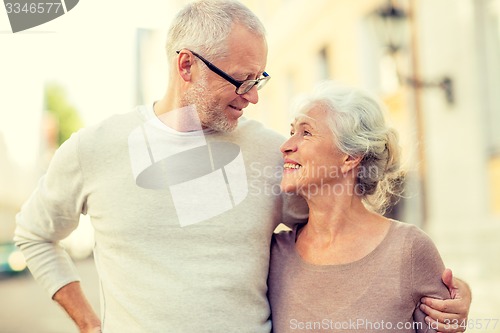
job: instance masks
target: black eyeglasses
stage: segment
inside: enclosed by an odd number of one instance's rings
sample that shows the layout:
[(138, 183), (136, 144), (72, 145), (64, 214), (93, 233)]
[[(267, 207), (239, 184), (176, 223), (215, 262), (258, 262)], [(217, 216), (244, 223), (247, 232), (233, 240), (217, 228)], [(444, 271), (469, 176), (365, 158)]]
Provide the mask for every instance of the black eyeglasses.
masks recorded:
[[(242, 81), (236, 80), (232, 77), (207, 60), (200, 55), (190, 50), (189, 50), (192, 54), (201, 60), (209, 69), (229, 82), (236, 87), (235, 93), (239, 95), (242, 95), (250, 91), (255, 85), (259, 91), (267, 82), (270, 78), (269, 74), (263, 71), (263, 77), (253, 80), (246, 80)], [(177, 55), (181, 51), (176, 51)]]

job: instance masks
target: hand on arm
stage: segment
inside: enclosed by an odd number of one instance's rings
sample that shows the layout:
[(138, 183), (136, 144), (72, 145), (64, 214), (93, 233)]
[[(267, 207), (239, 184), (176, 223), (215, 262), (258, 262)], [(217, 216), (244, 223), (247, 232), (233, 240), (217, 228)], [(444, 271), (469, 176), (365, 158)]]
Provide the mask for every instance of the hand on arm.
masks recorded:
[(81, 333), (101, 333), (101, 324), (100, 320), (85, 296), (82, 290), (79, 282), (71, 282), (60, 289), (54, 294), (53, 299), (61, 305), (78, 327)]
[(426, 297), (422, 298), (421, 310), (427, 314), (426, 321), (431, 324), (433, 328), (437, 328), (437, 331), (449, 333), (456, 332), (464, 332), (467, 327), (467, 319), (471, 301), (471, 291), (468, 285), (463, 281), (453, 277), (451, 269), (446, 269), (443, 273), (442, 277), (443, 283), (449, 288), (451, 299), (442, 300)]

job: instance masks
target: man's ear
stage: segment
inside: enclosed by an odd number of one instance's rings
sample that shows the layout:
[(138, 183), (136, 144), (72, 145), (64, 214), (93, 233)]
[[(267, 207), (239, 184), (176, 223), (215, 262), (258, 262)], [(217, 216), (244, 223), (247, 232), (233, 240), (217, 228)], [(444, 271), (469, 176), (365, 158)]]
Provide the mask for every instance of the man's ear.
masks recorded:
[(341, 172), (345, 174), (354, 169), (359, 165), (363, 157), (364, 156), (355, 156), (345, 155), (344, 160), (344, 162), (341, 168)]
[(191, 67), (193, 63), (194, 59), (194, 57), (190, 52), (184, 51), (180, 51), (178, 56), (176, 66), (177, 64), (177, 70), (179, 74), (183, 79), (185, 81), (191, 81)]

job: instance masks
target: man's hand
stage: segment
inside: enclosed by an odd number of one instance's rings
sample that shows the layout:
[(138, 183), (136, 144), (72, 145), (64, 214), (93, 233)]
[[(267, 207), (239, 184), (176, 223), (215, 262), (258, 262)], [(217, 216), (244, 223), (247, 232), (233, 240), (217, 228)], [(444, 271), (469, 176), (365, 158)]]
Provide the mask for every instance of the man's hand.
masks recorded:
[(94, 328), (89, 330), (85, 330), (85, 331), (80, 330), (80, 333), (102, 333), (101, 328), (99, 327)]
[(427, 314), (426, 322), (439, 332), (451, 333), (452, 332), (464, 332), (467, 327), (467, 319), (471, 301), (471, 291), (468, 285), (463, 281), (453, 277), (452, 271), (446, 268), (442, 275), (442, 281), (448, 288), (452, 299), (440, 300), (426, 297), (422, 298), (421, 310)]
[(73, 320), (78, 327), (80, 333), (101, 333), (101, 323), (99, 318), (90, 305), (81, 288), (79, 282), (71, 282), (63, 287), (55, 293), (53, 299), (58, 302)]

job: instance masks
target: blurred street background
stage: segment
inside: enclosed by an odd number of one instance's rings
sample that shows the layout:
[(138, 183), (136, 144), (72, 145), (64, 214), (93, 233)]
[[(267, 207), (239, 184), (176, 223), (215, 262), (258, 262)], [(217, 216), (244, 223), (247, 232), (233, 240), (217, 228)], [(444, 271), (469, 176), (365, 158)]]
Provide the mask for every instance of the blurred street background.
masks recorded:
[[(48, 295), (34, 280), (28, 272), (15, 277), (5, 278), (0, 278), (0, 293), (1, 297), (0, 306), (0, 332), (11, 333), (23, 332), (44, 333), (78, 333), (78, 330), (70, 319), (61, 308), (52, 301)], [(99, 286), (93, 260), (90, 258), (83, 260), (76, 261), (76, 266), (82, 278), (82, 287), (92, 305), (99, 311)]]
[[(473, 294), (468, 332), (500, 332), (500, 141), (500, 0), (242, 0), (261, 18), (268, 31), (269, 56), (266, 70), (273, 78), (259, 94), (260, 102), (245, 109), (245, 116), (256, 119), (286, 136), (290, 122), (288, 111), (295, 95), (308, 91), (319, 81), (329, 79), (364, 87), (378, 94), (387, 105), (389, 121), (399, 130), (408, 171), (407, 196), (391, 213), (392, 217), (420, 226), (433, 238), (448, 268), (470, 284)], [(0, 270), (23, 270), (22, 260), (11, 246), (16, 214), (35, 186), (58, 146), (79, 128), (95, 124), (113, 114), (129, 112), (135, 105), (153, 102), (165, 93), (168, 68), (165, 60), (164, 41), (169, 21), (187, 0), (96, 1), (86, 0), (64, 15), (39, 27), (13, 34), (5, 11), (0, 8), (0, 260)], [(41, 333), (78, 332), (63, 312), (32, 279), (27, 272), (0, 277), (0, 333)], [(93, 242), (91, 220), (82, 216), (80, 227), (63, 243), (76, 261), (93, 304), (98, 307), (98, 283), (91, 256)]]

